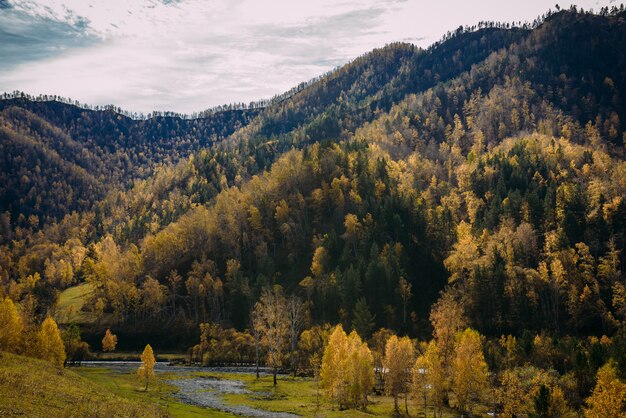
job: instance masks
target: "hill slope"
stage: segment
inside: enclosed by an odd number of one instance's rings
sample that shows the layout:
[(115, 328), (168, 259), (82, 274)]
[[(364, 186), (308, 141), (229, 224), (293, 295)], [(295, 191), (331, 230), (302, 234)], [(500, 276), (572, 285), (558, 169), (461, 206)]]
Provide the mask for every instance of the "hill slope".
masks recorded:
[(116, 188), (126, 189), (135, 179), (146, 178), (159, 166), (173, 164), (199, 150), (221, 140), (249, 122), (259, 111), (255, 109), (223, 110), (195, 120), (159, 116), (144, 120), (134, 120), (110, 110), (98, 111), (83, 109), (76, 106), (58, 102), (39, 102), (21, 98), (0, 100), (0, 137), (3, 147), (3, 157), (0, 168), (5, 180), (0, 191), (0, 211), (9, 211), (12, 215), (12, 221), (16, 222), (20, 214), (25, 216), (36, 215), (42, 218), (40, 226), (59, 219), (75, 210), (82, 211), (92, 209), (93, 203), (103, 198), (106, 192)]
[[(302, 148), (312, 143), (350, 138), (359, 127), (390, 111), (393, 105), (419, 100), (402, 117), (408, 117), (408, 126), (402, 132), (412, 129), (424, 145), (431, 141), (438, 143), (445, 141), (447, 126), (455, 127), (454, 115), (480, 111), (480, 117), (469, 115), (482, 131), (486, 143), (495, 144), (508, 136), (540, 129), (558, 135), (564, 123), (568, 126), (568, 136), (577, 142), (583, 141), (585, 127), (589, 121), (598, 132), (597, 141), (614, 145), (613, 152), (622, 153), (624, 108), (622, 98), (626, 93), (626, 76), (619, 70), (624, 67), (624, 18), (617, 16), (611, 17), (562, 12), (552, 16), (535, 30), (486, 28), (473, 32), (461, 32), (426, 51), (420, 51), (403, 44), (394, 44), (365, 55), (285, 101), (267, 108), (252, 122), (215, 147), (195, 156), (192, 162), (162, 176), (155, 176), (154, 182), (181, 200), (197, 204), (205, 203), (226, 186), (239, 185), (251, 176), (269, 168), (278, 156), (293, 148)], [(131, 200), (115, 198), (116, 204), (128, 205), (125, 211), (134, 214), (141, 212)], [(150, 228), (142, 227), (143, 233), (129, 232), (118, 238), (136, 241)], [(160, 228), (185, 211), (179, 211), (173, 217), (170, 209), (166, 217), (158, 222)], [(481, 108), (468, 109), (482, 96), (491, 98)], [(418, 143), (403, 140), (403, 144), (414, 150)], [(547, 111), (556, 116), (541, 121)], [(138, 190), (139, 195), (150, 186), (144, 184)], [(582, 67), (579, 62), (594, 63)], [(142, 224), (138, 217), (133, 226)], [(530, 120), (531, 113), (539, 119)], [(151, 206), (142, 201), (141, 207)]]
[[(58, 289), (87, 280), (97, 285), (91, 306), (134, 333), (172, 330), (192, 334), (200, 321), (209, 320), (246, 328), (249, 312), (264, 285), (278, 284), (310, 301), (313, 321), (342, 321), (348, 328), (364, 315), (372, 324), (423, 336), (429, 333), (428, 311), (443, 288), (465, 308), (469, 323), (488, 335), (525, 330), (592, 334), (616, 332), (626, 311), (622, 304), (626, 209), (623, 153), (626, 40), (625, 18), (560, 11), (534, 30), (490, 28), (457, 33), (426, 51), (397, 43), (366, 55), (281, 102), (272, 104), (228, 138), (196, 153), (173, 167), (164, 167), (127, 190), (113, 189), (94, 209), (49, 225), (41, 234), (29, 234), (3, 247), (2, 271), (5, 288), (18, 298), (31, 293), (37, 296), (35, 312), (44, 312)], [(26, 278), (37, 272), (44, 278), (30, 290)], [(39, 142), (73, 144), (61, 134)]]
[(100, 417), (127, 417), (131, 416), (154, 417), (165, 416), (164, 412), (154, 405), (146, 402), (132, 401), (112, 393), (69, 370), (60, 370), (46, 361), (0, 352), (0, 414), (4, 417), (22, 416), (39, 417), (79, 417), (83, 416)]

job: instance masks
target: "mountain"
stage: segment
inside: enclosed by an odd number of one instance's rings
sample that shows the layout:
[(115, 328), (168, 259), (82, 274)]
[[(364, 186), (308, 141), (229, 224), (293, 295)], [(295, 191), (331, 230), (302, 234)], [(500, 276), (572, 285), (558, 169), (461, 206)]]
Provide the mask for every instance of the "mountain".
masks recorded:
[(0, 100), (0, 134), (3, 157), (1, 171), (4, 180), (0, 195), (0, 210), (10, 212), (14, 223), (20, 214), (27, 218), (32, 215), (42, 218), (38, 226), (57, 220), (72, 212), (93, 209), (93, 203), (104, 198), (106, 192), (116, 188), (126, 189), (137, 179), (147, 178), (160, 166), (174, 164), (199, 150), (223, 139), (252, 120), (258, 111), (254, 109), (226, 110), (191, 120), (174, 117), (158, 116), (143, 120), (135, 120), (111, 110), (95, 111), (56, 101), (34, 101), (24, 98)]
[[(525, 111), (522, 102), (485, 103), (491, 112), (478, 122), (488, 142), (496, 142), (523, 129), (537, 130), (538, 126), (521, 126), (521, 114), (524, 110), (528, 116), (532, 105), (536, 114), (542, 114), (546, 106), (583, 128), (590, 120), (605, 140), (621, 148), (623, 133), (620, 123), (624, 106), (620, 101), (624, 93), (623, 75), (618, 70), (623, 67), (624, 54), (605, 52), (624, 45), (622, 18), (562, 12), (552, 16), (540, 27), (531, 32), (527, 29), (505, 29), (490, 27), (468, 32), (461, 31), (427, 51), (419, 51), (408, 45), (394, 44), (368, 54), (305, 89), (288, 100), (267, 108), (249, 125), (235, 133), (214, 150), (194, 161), (194, 169), (211, 181), (211, 189), (203, 194), (203, 199), (192, 198), (193, 203), (204, 203), (220, 189), (222, 183), (240, 185), (241, 181), (270, 167), (276, 157), (293, 148), (302, 148), (313, 142), (352, 137), (357, 128), (385, 113), (409, 96), (431, 101), (419, 103), (420, 109), (411, 109), (412, 113), (421, 112), (420, 118), (411, 122), (436, 142), (444, 141), (446, 125), (454, 126), (454, 114), (462, 114), (464, 105), (471, 97), (491, 93), (492, 100), (504, 100), (508, 86), (528, 85), (515, 95), (527, 94)], [(596, 29), (605, 35), (600, 40), (586, 35)], [(497, 118), (512, 128), (498, 133), (500, 122)], [(569, 133), (579, 142), (582, 134), (580, 129)], [(577, 64), (582, 61), (596, 63), (584, 69)], [(450, 97), (445, 93), (453, 89), (464, 89)], [(585, 45), (585, 49), (570, 48), (575, 44)], [(438, 117), (427, 117), (433, 109)], [(553, 62), (545, 57), (558, 57)], [(562, 50), (571, 51), (563, 57)], [(186, 191), (175, 188), (184, 196)], [(423, 126), (427, 120), (432, 126)], [(552, 125), (553, 134), (558, 134)]]
[(1, 267), (4, 292), (28, 303), (35, 316), (47, 312), (61, 289), (86, 281), (93, 285), (91, 300), (95, 316), (137, 336), (170, 329), (191, 336), (200, 321), (211, 321), (244, 329), (249, 325), (249, 314), (262, 288), (275, 283), (309, 301), (312, 322), (341, 322), (347, 327), (371, 314), (373, 324), (420, 336), (431, 333), (428, 314), (442, 291), (463, 307), (468, 323), (488, 335), (544, 331), (554, 334), (615, 334), (625, 319), (623, 274), (626, 208), (626, 170), (623, 156), (626, 85), (626, 24), (623, 13), (597, 15), (562, 10), (530, 28), (490, 24), (457, 30), (425, 51), (408, 44), (391, 44), (362, 56), (264, 108), (218, 112), (198, 120), (168, 117), (134, 120), (111, 111), (92, 111), (61, 103), (13, 99), (0, 102), (3, 162), (2, 221)]
[[(240, 148), (239, 154), (254, 156), (254, 163), (248, 162), (247, 171), (252, 174), (269, 167), (277, 155), (289, 149), (296, 143), (307, 144), (311, 137), (320, 140), (337, 135), (343, 130), (353, 130), (364, 121), (371, 120), (377, 112), (388, 110), (392, 103), (414, 89), (430, 87), (441, 80), (453, 77), (518, 37), (522, 31), (491, 28), (468, 34), (462, 45), (444, 45), (429, 55), (408, 44), (394, 44), (365, 55), (286, 100), (276, 103), (261, 111), (253, 109), (216, 112), (207, 118), (187, 120), (176, 117), (159, 117), (136, 121), (111, 110), (94, 111), (55, 101), (36, 101), (20, 98), (0, 100), (0, 110), (7, 128), (3, 133), (8, 142), (15, 144), (26, 138), (44, 148), (47, 154), (60, 154), (71, 166), (58, 168), (52, 173), (42, 172), (37, 159), (22, 161), (32, 155), (20, 145), (11, 145), (20, 149), (18, 161), (12, 161), (15, 151), (8, 153), (1, 171), (9, 175), (1, 197), (1, 211), (10, 211), (12, 223), (27, 227), (37, 221), (27, 221), (30, 215), (46, 218), (37, 223), (38, 227), (72, 212), (89, 209), (114, 187), (124, 192), (134, 181), (148, 177), (157, 167), (175, 163), (207, 145), (218, 142), (252, 121), (251, 127), (243, 133), (245, 138), (234, 137), (229, 141)], [(233, 182), (235, 169), (226, 167), (219, 173), (205, 174), (214, 179), (209, 190), (202, 190), (199, 198), (192, 198), (193, 204), (206, 201), (221, 189), (223, 174), (228, 185)], [(59, 130), (55, 133), (75, 142), (74, 147), (56, 148), (58, 142), (37, 131), (43, 122)], [(82, 176), (65, 170), (86, 170), (98, 179), (64, 182), (61, 177), (74, 178)], [(41, 178), (50, 179), (56, 175), (58, 181), (52, 183), (57, 188), (51, 190)], [(452, 57), (458, 47), (467, 51), (462, 59)], [(24, 182), (18, 183), (13, 173), (21, 170)], [(141, 212), (156, 202), (140, 202)], [(147, 228), (138, 232), (132, 231), (130, 235), (141, 238)], [(219, 165), (230, 165), (231, 161), (220, 161)], [(20, 131), (17, 126), (25, 127), (26, 132)], [(157, 200), (163, 200), (166, 196), (160, 194)], [(180, 185), (180, 176), (174, 176)], [(32, 122), (27, 119), (41, 118)], [(24, 111), (19, 114), (14, 108)]]

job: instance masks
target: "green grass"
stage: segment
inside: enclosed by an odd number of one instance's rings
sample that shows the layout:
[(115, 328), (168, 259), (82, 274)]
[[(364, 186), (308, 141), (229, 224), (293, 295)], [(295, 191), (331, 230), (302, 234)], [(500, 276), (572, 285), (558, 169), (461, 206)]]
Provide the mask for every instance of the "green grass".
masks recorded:
[[(0, 352), (0, 416), (59, 417), (87, 416), (96, 417), (137, 416), (145, 417), (158, 416), (187, 417), (232, 417), (233, 415), (215, 410), (183, 404), (173, 396), (178, 389), (164, 381), (187, 377), (178, 373), (159, 373), (146, 392), (134, 372), (120, 372), (104, 368), (86, 367), (59, 369), (49, 363), (36, 359)], [(274, 388), (271, 376), (263, 376), (257, 380), (254, 375), (213, 372), (201, 372), (188, 374), (222, 379), (241, 380), (252, 393), (223, 395), (224, 402), (233, 405), (244, 405), (269, 411), (294, 413), (307, 417), (347, 417), (390, 416), (394, 413), (393, 398), (385, 396), (369, 396), (370, 403), (365, 411), (351, 410), (337, 411), (330, 404), (317, 389), (317, 383), (310, 378), (280, 376), (278, 386)], [(423, 417), (422, 407), (414, 400), (409, 399), (409, 414), (413, 417)], [(485, 416), (486, 408), (478, 407), (475, 416)], [(453, 411), (445, 411), (444, 417), (459, 416)], [(404, 400), (400, 399), (400, 409), (404, 412)], [(433, 412), (429, 407), (429, 417)]]
[[(207, 377), (243, 381), (250, 394), (229, 394), (221, 396), (225, 403), (233, 405), (244, 405), (269, 411), (294, 413), (306, 417), (373, 417), (387, 417), (394, 414), (393, 398), (385, 396), (369, 396), (370, 403), (365, 411), (352, 409), (340, 411), (332, 408), (329, 402), (323, 398), (322, 392), (317, 390), (317, 383), (310, 378), (280, 376), (277, 387), (273, 386), (272, 376), (263, 376), (257, 380), (254, 375), (216, 372), (202, 372), (189, 374)], [(178, 389), (161, 381), (186, 377), (179, 374), (159, 374), (160, 382), (152, 386), (147, 394), (138, 389), (138, 383), (133, 375), (116, 373), (105, 369), (82, 368), (79, 373), (105, 387), (112, 392), (135, 399), (149, 399), (173, 416), (184, 417), (207, 416), (226, 417), (232, 415), (218, 411), (182, 404), (171, 396)], [(409, 398), (409, 414), (413, 417), (423, 417), (422, 405)], [(450, 409), (442, 415), (447, 418), (459, 415)], [(478, 407), (475, 417), (480, 417), (484, 408)], [(400, 410), (404, 412), (404, 399), (399, 399)], [(428, 408), (429, 416), (432, 416), (432, 409)]]
[(157, 379), (150, 383), (147, 393), (142, 386), (134, 373), (122, 373), (103, 368), (84, 367), (76, 369), (76, 373), (106, 390), (119, 396), (131, 400), (148, 402), (159, 407), (166, 415), (174, 417), (203, 417), (209, 415), (213, 417), (233, 417), (233, 415), (210, 409), (185, 404), (180, 402), (173, 396), (177, 388), (163, 381), (180, 377), (180, 375), (158, 374)]
[(88, 283), (84, 283), (66, 289), (60, 294), (57, 306), (57, 318), (59, 323), (64, 324), (74, 323), (81, 324), (90, 324), (94, 323), (96, 319), (94, 315), (82, 310), (83, 307), (86, 302), (93, 293), (94, 289), (92, 285)]
[(273, 380), (271, 376), (264, 376), (257, 380), (254, 376), (232, 376), (232, 378), (243, 380), (247, 388), (253, 392), (251, 394), (231, 395), (224, 396), (225, 401), (231, 404), (242, 404), (262, 409), (279, 412), (290, 412), (305, 416), (344, 417), (365, 416), (371, 415), (378, 416), (389, 416), (393, 409), (392, 400), (384, 398), (371, 397), (372, 404), (368, 407), (367, 412), (352, 410), (338, 411), (332, 409), (330, 404), (324, 400), (322, 392), (317, 390), (317, 383), (312, 379), (303, 378), (281, 377), (276, 387), (273, 386)]
[[(352, 409), (340, 411), (332, 408), (329, 402), (323, 398), (323, 392), (317, 390), (317, 383), (311, 378), (292, 377), (280, 376), (277, 387), (273, 386), (273, 376), (263, 376), (258, 380), (252, 375), (247, 375), (220, 373), (199, 373), (202, 375), (217, 378), (241, 380), (252, 393), (248, 394), (231, 394), (222, 396), (225, 402), (234, 405), (244, 405), (275, 412), (291, 412), (307, 417), (367, 417), (376, 416), (387, 417), (393, 415), (394, 411), (393, 398), (385, 396), (369, 396), (370, 403), (365, 411)], [(411, 417), (418, 417), (423, 415), (423, 408), (415, 400), (409, 399), (409, 413)], [(453, 411), (446, 411), (442, 416), (447, 417), (459, 416)], [(400, 410), (404, 412), (404, 399), (399, 399)], [(429, 408), (429, 416), (432, 416), (432, 409)]]
[(106, 389), (69, 369), (60, 369), (45, 361), (7, 353), (0, 351), (0, 416), (5, 417), (19, 416), (38, 417), (127, 417), (131, 416), (156, 417), (167, 415), (167, 411), (154, 404), (149, 398), (140, 396), (127, 397)]

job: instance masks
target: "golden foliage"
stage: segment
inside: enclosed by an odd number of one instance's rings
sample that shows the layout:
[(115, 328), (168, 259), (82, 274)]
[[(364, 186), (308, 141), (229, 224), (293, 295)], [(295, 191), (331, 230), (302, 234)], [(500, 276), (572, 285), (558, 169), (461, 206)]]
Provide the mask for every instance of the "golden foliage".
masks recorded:
[(347, 337), (341, 325), (337, 325), (331, 334), (323, 356), (320, 374), (321, 380), (321, 385), (327, 397), (332, 401), (337, 400), (340, 408), (345, 397), (344, 388), (344, 377), (342, 367), (344, 362), (347, 357), (348, 347)]
[(501, 417), (513, 417), (522, 414), (526, 414), (531, 412), (532, 404), (532, 397), (528, 385), (523, 380), (519, 369), (508, 369), (503, 372), (501, 380), (501, 386), (497, 393), (502, 406)]
[(488, 370), (482, 349), (482, 343), (480, 334), (476, 331), (469, 328), (457, 335), (457, 342), (455, 350), (453, 381), (452, 389), (456, 397), (456, 405), (459, 409), (471, 411), (475, 403), (481, 399), (484, 390), (487, 386)]
[(260, 343), (267, 348), (267, 364), (274, 369), (274, 385), (277, 384), (276, 374), (278, 369), (282, 364), (283, 359), (288, 341), (290, 326), (288, 311), (287, 300), (284, 295), (281, 287), (277, 285), (272, 288), (267, 288), (263, 290), (260, 298), (254, 307), (253, 316), (254, 330), (260, 334)]
[(154, 376), (154, 366), (156, 361), (154, 355), (152, 348), (148, 343), (140, 357), (142, 362), (142, 364), (138, 370), (138, 374), (139, 378), (145, 382), (145, 389), (147, 392), (149, 382)]
[(336, 401), (340, 409), (353, 406), (365, 407), (367, 403), (367, 395), (373, 386), (374, 382), (373, 357), (368, 347), (354, 330), (348, 338), (341, 325), (337, 325), (330, 337), (323, 356), (320, 374), (322, 387), (326, 395), (332, 402)]
[(389, 338), (386, 344), (385, 351), (385, 356), (383, 364), (386, 370), (385, 379), (385, 390), (387, 394), (394, 397), (394, 406), (396, 411), (398, 411), (398, 395), (402, 393), (408, 394), (411, 370), (414, 359), (414, 350), (412, 342), (407, 336), (399, 339), (394, 335)]
[(364, 409), (367, 404), (367, 395), (371, 390), (374, 385), (373, 356), (366, 343), (364, 343), (356, 332), (352, 331), (348, 337), (348, 347), (349, 355), (347, 372), (350, 379), (348, 383), (351, 404)]
[(63, 367), (66, 357), (65, 349), (60, 332), (56, 323), (51, 317), (47, 317), (42, 324), (41, 330), (37, 335), (37, 339), (36, 356), (46, 360), (60, 367)]
[(104, 336), (102, 340), (102, 347), (103, 351), (108, 352), (110, 352), (115, 351), (117, 343), (118, 340), (116, 335), (111, 332), (108, 328), (107, 329)]
[(609, 362), (599, 369), (597, 375), (597, 383), (591, 395), (586, 401), (588, 408), (584, 409), (585, 417), (590, 418), (599, 418), (610, 417), (621, 418), (626, 417), (626, 384), (619, 380), (615, 363)]
[(467, 322), (462, 306), (451, 292), (444, 292), (439, 300), (433, 306), (431, 310), (430, 319), (434, 329), (434, 336), (442, 357), (444, 367), (449, 367), (451, 362), (454, 349), (455, 339), (456, 334), (461, 331)]
[(9, 297), (6, 297), (2, 300), (0, 300), (0, 350), (14, 352), (20, 351), (20, 346), (22, 337), (22, 333), (24, 328), (22, 319), (14, 303)]
[(447, 392), (447, 383), (446, 374), (443, 367), (442, 360), (438, 346), (434, 341), (430, 341), (427, 346), (423, 355), (419, 356), (416, 360), (412, 370), (413, 382), (413, 386), (412, 390), (414, 395), (423, 402), (425, 416), (428, 403), (431, 403), (436, 411), (441, 411), (445, 403)]
[(327, 251), (323, 246), (318, 246), (315, 250), (312, 260), (311, 267), (311, 271), (314, 277), (319, 279), (326, 272), (328, 260), (329, 257)]

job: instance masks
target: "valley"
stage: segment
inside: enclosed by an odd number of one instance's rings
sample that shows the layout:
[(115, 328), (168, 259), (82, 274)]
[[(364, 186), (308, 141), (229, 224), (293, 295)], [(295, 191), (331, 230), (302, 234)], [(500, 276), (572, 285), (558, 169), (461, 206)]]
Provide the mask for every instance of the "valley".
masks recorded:
[(532, 22), (504, 23), (485, 21), (456, 29), (425, 49), (403, 41), (386, 44), (270, 100), (222, 106), (188, 116), (168, 112), (134, 115), (113, 106), (97, 107), (51, 96), (31, 96), (17, 91), (0, 97), (0, 416), (409, 416), (596, 417), (626, 416), (626, 11), (617, 5), (594, 13), (573, 7), (548, 12)]

